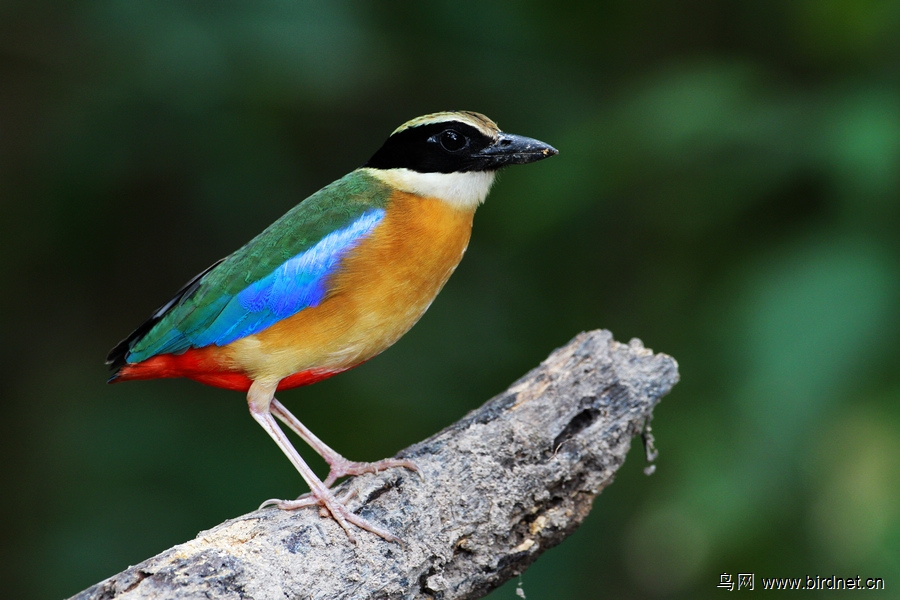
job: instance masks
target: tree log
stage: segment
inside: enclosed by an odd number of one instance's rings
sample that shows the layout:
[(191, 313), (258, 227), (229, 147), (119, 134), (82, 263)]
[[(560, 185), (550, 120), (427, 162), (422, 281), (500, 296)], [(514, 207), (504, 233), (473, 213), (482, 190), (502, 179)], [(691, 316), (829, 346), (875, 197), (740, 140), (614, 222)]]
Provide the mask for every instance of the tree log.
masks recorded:
[(655, 405), (678, 382), (677, 362), (665, 354), (654, 354), (635, 338), (627, 345), (613, 341), (611, 332), (599, 330), (580, 334), (499, 395), (434, 436), (397, 454), (418, 464), (420, 475), (401, 468), (354, 477), (338, 486), (337, 496), (353, 491), (348, 508), (402, 538), (402, 544), (388, 542), (365, 531), (356, 531), (358, 543), (352, 544), (337, 523), (313, 508), (290, 511), (268, 508), (235, 518), (99, 583), (73, 597), (79, 600), (168, 598), (241, 599), (435, 598), (448, 599), (479, 598), (525, 569), (546, 550), (565, 540), (586, 518), (593, 501), (623, 463), (633, 436), (645, 433)]

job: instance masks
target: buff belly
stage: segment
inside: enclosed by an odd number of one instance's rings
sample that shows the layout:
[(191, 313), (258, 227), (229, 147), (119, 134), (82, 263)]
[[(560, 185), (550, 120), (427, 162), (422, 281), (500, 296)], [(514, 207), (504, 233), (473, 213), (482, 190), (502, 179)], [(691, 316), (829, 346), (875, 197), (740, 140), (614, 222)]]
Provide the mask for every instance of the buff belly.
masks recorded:
[(231, 371), (238, 371), (253, 380), (278, 381), (299, 373), (333, 374), (353, 367), (377, 355), (395, 342), (414, 325), (430, 305), (461, 259), (469, 240), (474, 210), (458, 209), (440, 200), (394, 191), (384, 220), (373, 233), (346, 256), (329, 283), (330, 293), (318, 306), (307, 308), (257, 334), (243, 338), (219, 349), (220, 361)]

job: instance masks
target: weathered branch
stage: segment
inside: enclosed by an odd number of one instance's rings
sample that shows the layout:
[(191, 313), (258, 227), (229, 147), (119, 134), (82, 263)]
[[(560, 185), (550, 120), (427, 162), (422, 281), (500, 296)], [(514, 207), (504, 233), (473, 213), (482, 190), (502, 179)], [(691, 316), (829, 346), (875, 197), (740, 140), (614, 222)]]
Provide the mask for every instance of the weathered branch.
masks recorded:
[(677, 363), (671, 357), (646, 350), (638, 339), (627, 345), (615, 342), (607, 330), (581, 334), (495, 398), (436, 435), (399, 453), (417, 462), (422, 477), (401, 468), (353, 478), (339, 488), (357, 492), (348, 505), (369, 520), (384, 526), (406, 542), (401, 546), (361, 531), (354, 546), (335, 522), (310, 509), (287, 512), (270, 507), (224, 523), (82, 592), (76, 599), (209, 598), (313, 598), (330, 600), (340, 598), (478, 598), (528, 567), (545, 550), (557, 544), (577, 528), (589, 512), (594, 498), (609, 484), (628, 451), (632, 437), (641, 433), (659, 399), (678, 381)]

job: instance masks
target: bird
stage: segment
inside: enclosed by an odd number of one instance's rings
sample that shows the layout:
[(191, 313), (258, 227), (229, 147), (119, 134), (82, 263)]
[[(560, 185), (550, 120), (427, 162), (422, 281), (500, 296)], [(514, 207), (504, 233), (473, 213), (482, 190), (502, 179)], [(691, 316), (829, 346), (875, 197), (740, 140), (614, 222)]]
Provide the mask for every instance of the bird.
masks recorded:
[[(262, 504), (288, 510), (317, 506), (322, 516), (331, 516), (355, 544), (353, 525), (394, 543), (401, 541), (389, 531), (347, 509), (346, 498), (337, 498), (331, 486), (340, 478), (392, 468), (418, 469), (410, 459), (388, 459), (371, 463), (351, 462), (320, 440), (274, 397), (277, 392), (318, 382), (358, 366), (390, 347), (420, 319), (462, 259), (470, 238), (474, 213), (485, 200), (499, 170), (509, 165), (531, 163), (557, 154), (555, 147), (531, 138), (502, 132), (493, 120), (472, 111), (444, 111), (417, 117), (399, 126), (363, 165), (306, 198), (245, 245), (192, 278), (177, 293), (109, 352), (106, 362), (113, 372), (108, 382), (179, 377), (222, 388), (245, 392), (251, 415), (273, 439), (309, 486), (310, 492), (294, 500), (270, 500)], [(322, 481), (297, 452), (276, 418), (323, 457), (330, 470)]]

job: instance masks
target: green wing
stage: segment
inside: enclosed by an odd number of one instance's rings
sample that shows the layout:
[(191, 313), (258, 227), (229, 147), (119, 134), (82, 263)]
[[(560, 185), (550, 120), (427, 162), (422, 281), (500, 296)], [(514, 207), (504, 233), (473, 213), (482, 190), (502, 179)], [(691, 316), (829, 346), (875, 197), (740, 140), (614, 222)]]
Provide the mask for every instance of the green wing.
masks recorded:
[(381, 221), (390, 192), (386, 185), (361, 171), (354, 171), (304, 200), (243, 247), (197, 276), (111, 352), (107, 360), (114, 368), (142, 361), (159, 354), (177, 353), (214, 344), (221, 346), (259, 331), (307, 307), (316, 305), (328, 294), (328, 276), (338, 268), (342, 257), (373, 231)]

